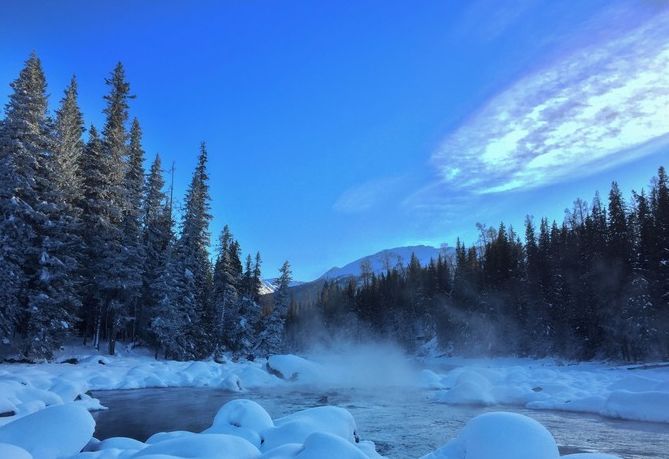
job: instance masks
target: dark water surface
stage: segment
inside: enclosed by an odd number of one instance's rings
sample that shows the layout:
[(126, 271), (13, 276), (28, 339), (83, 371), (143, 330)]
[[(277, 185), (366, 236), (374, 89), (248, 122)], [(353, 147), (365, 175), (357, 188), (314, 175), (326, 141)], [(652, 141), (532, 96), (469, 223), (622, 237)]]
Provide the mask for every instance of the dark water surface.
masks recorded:
[(327, 404), (340, 406), (349, 410), (355, 417), (361, 439), (374, 441), (380, 453), (393, 459), (418, 458), (434, 450), (456, 436), (466, 422), (479, 414), (490, 411), (512, 411), (532, 417), (542, 423), (553, 434), (563, 454), (594, 451), (616, 454), (625, 459), (669, 459), (669, 425), (607, 419), (599, 416), (549, 411), (537, 411), (514, 407), (451, 406), (432, 401), (427, 391), (397, 388), (317, 390), (299, 389), (267, 389), (242, 393), (233, 393), (219, 389), (201, 388), (156, 388), (134, 390), (102, 391), (93, 393), (109, 410), (93, 413), (97, 423), (95, 436), (100, 439), (118, 436), (130, 437), (143, 441), (156, 432), (177, 430), (200, 431), (210, 426), (218, 409), (228, 401), (238, 398), (247, 398), (260, 403), (274, 419), (305, 408)]

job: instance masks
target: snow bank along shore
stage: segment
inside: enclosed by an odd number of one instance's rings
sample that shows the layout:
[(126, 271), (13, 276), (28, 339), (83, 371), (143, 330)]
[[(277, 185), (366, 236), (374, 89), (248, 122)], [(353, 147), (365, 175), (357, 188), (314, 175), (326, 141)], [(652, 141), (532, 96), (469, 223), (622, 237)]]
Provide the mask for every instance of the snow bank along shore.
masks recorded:
[[(359, 440), (353, 415), (341, 408), (327, 406), (304, 410), (274, 421), (257, 403), (242, 399), (231, 401), (221, 408), (210, 427), (201, 433), (179, 432), (158, 433), (143, 443), (129, 438), (112, 438), (100, 442), (93, 438), (95, 424), (88, 410), (105, 409), (88, 391), (156, 387), (211, 387), (243, 392), (250, 389), (301, 384), (328, 386), (351, 386), (363, 381), (371, 385), (409, 385), (426, 390), (426, 395), (446, 404), (519, 405), (537, 409), (554, 409), (595, 413), (605, 416), (646, 421), (669, 422), (669, 368), (661, 366), (645, 369), (594, 364), (561, 365), (549, 360), (498, 359), (492, 360), (434, 359), (424, 362), (431, 370), (416, 371), (407, 361), (390, 364), (382, 360), (364, 365), (347, 358), (345, 365), (335, 359), (309, 360), (292, 355), (276, 356), (253, 362), (189, 362), (157, 361), (147, 356), (128, 356), (110, 357), (81, 354), (74, 363), (0, 364), (0, 458), (5, 459), (123, 459), (139, 457), (147, 459), (198, 458), (320, 458), (379, 458), (373, 443)], [(553, 437), (544, 427), (532, 419), (514, 413), (487, 413), (470, 421), (457, 437), (423, 459), (547, 459), (560, 457)], [(566, 456), (574, 459), (606, 459), (614, 456), (582, 454)]]

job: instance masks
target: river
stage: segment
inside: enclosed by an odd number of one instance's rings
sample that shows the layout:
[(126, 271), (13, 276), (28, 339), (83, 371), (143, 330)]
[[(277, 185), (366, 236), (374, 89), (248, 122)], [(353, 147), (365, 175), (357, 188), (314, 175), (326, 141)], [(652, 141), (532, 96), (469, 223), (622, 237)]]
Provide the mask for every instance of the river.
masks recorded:
[(562, 454), (594, 451), (615, 454), (625, 459), (667, 459), (669, 455), (669, 425), (609, 419), (594, 415), (547, 411), (538, 411), (515, 407), (451, 406), (431, 400), (429, 391), (403, 388), (364, 389), (356, 388), (341, 388), (334, 390), (300, 389), (267, 389), (240, 393), (208, 388), (163, 388), (110, 391), (100, 391), (93, 393), (109, 410), (94, 413), (97, 425), (95, 436), (100, 439), (118, 436), (130, 437), (143, 441), (156, 432), (177, 430), (200, 431), (210, 426), (218, 409), (230, 399), (248, 398), (261, 404), (274, 419), (305, 408), (327, 404), (340, 406), (349, 410), (355, 417), (361, 439), (374, 441), (380, 453), (392, 459), (417, 458), (437, 448), (456, 435), (467, 421), (479, 414), (490, 411), (512, 411), (532, 417), (547, 427), (557, 441)]

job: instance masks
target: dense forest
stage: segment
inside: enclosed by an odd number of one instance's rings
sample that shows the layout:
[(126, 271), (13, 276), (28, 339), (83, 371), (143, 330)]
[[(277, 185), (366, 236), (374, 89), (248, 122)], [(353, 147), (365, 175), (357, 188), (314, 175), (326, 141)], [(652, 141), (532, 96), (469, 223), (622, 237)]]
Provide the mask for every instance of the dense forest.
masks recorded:
[(555, 355), (578, 359), (611, 358), (633, 361), (669, 357), (669, 190), (665, 170), (660, 168), (648, 191), (634, 192), (627, 202), (614, 181), (605, 205), (597, 194), (590, 204), (578, 198), (561, 223), (527, 218), (522, 239), (511, 227), (488, 228), (480, 225), (480, 240), (469, 248), (458, 241), (454, 257), (440, 257), (423, 267), (415, 257), (378, 275), (365, 269), (358, 278), (325, 283), (316, 302), (297, 304), (290, 295), (291, 269), (287, 261), (281, 268), (277, 291), (269, 298), (261, 298), (261, 255), (243, 257), (240, 245), (226, 225), (212, 254), (209, 229), (211, 219), (206, 146), (201, 144), (196, 168), (179, 213), (174, 208), (171, 189), (165, 185), (160, 157), (156, 155), (146, 175), (141, 125), (129, 116), (130, 89), (121, 63), (107, 77), (103, 129), (85, 128), (74, 76), (54, 113), (49, 112), (46, 81), (39, 58), (32, 54), (14, 82), (0, 130), (0, 357), (47, 358), (69, 337), (114, 353), (117, 340), (151, 347), (157, 356), (179, 359), (197, 359), (228, 352), (243, 356), (268, 354), (334, 340), (393, 339), (412, 351), (435, 337), (442, 352), (464, 354)]
[(141, 128), (137, 119), (129, 119), (129, 101), (134, 98), (120, 62), (108, 77), (104, 125), (100, 131), (91, 125), (84, 141), (84, 119), (78, 104), (77, 83), (73, 76), (54, 115), (49, 112), (46, 80), (39, 58), (32, 54), (14, 83), (0, 128), (0, 357), (49, 358), (67, 337), (77, 338), (99, 349), (103, 341), (109, 353), (114, 354), (117, 340), (150, 346), (157, 355), (179, 359), (201, 358), (230, 351), (240, 354), (277, 352), (282, 344), (291, 272), (287, 262), (282, 266), (274, 304), (260, 306), (261, 257), (248, 255), (243, 265), (241, 248), (226, 225), (211, 263), (209, 224), (211, 219), (206, 146), (201, 144), (198, 161), (185, 197), (177, 232), (171, 194), (166, 192), (161, 161), (157, 154), (145, 175)]
[(324, 330), (318, 337), (323, 342), (334, 339), (354, 339), (367, 335), (399, 341), (411, 350), (435, 336), (443, 353), (542, 356), (553, 355), (579, 359), (608, 358), (635, 361), (669, 356), (669, 192), (666, 171), (661, 167), (648, 192), (634, 192), (627, 203), (615, 181), (611, 186), (606, 207), (597, 193), (590, 204), (578, 198), (561, 223), (543, 218), (536, 224), (530, 216), (526, 219), (523, 238), (502, 223), (497, 229), (479, 225), (480, 241), (469, 248), (458, 241), (454, 258), (441, 257), (422, 267), (415, 257), (379, 275), (364, 271), (359, 278), (325, 283), (317, 302), (294, 307), (289, 317), (288, 336), (297, 347), (313, 342), (316, 323), (323, 324)]

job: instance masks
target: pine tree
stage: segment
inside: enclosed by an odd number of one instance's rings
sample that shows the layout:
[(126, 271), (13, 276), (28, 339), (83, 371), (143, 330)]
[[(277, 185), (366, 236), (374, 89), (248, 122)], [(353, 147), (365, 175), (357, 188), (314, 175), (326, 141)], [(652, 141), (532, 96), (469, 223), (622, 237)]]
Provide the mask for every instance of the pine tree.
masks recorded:
[(252, 297), (255, 303), (260, 303), (260, 290), (262, 285), (261, 270), (262, 258), (261, 260), (260, 252), (256, 253), (254, 268), (253, 271), (253, 278)]
[(255, 264), (250, 255), (247, 256), (245, 269), (243, 278), (245, 286), (239, 299), (238, 314), (237, 341), (236, 346), (238, 354), (242, 355), (253, 356), (253, 351), (256, 347), (258, 343), (258, 335), (260, 331), (261, 323), (260, 289), (261, 285), (261, 260), (259, 252), (256, 252)]
[(84, 177), (81, 168), (85, 145), (82, 136), (85, 131), (83, 117), (78, 104), (77, 79), (73, 76), (66, 89), (57, 112), (54, 133), (53, 172), (53, 183), (62, 197), (64, 209), (62, 211), (63, 215), (59, 216), (69, 229), (68, 255), (77, 261), (77, 271), (71, 273), (73, 285), (76, 290), (75, 294), (79, 304), (86, 294), (83, 278), (85, 271), (85, 264), (87, 260), (82, 216), (84, 195)]
[[(525, 245), (527, 281), (527, 298), (529, 306), (528, 311), (528, 332), (529, 338), (534, 340), (535, 344), (535, 349), (539, 350), (544, 343), (545, 331), (547, 326), (546, 321), (547, 321), (546, 306), (542, 292), (542, 267), (547, 263), (542, 258), (537, 239), (534, 225), (530, 216), (527, 216), (525, 224)], [(546, 347), (538, 352), (544, 351)]]
[(90, 334), (94, 348), (98, 348), (103, 334), (103, 320), (106, 304), (109, 300), (109, 294), (114, 285), (114, 275), (110, 270), (110, 264), (115, 259), (109, 251), (119, 236), (119, 229), (113, 224), (119, 220), (120, 211), (114, 204), (112, 198), (114, 187), (110, 178), (115, 165), (109, 156), (105, 155), (103, 143), (95, 126), (89, 128), (89, 139), (81, 159), (81, 169), (83, 173), (83, 186), (82, 219), (85, 230), (83, 236), (86, 247), (83, 272), (85, 292), (84, 303), (84, 339)]
[[(0, 257), (0, 285), (2, 285), (2, 289), (0, 289), (0, 303), (2, 306), (0, 309), (0, 343), (7, 345), (11, 343), (18, 325), (21, 310), (21, 306), (19, 302), (19, 291), (22, 273), (20, 268), (7, 257), (3, 253)], [(2, 247), (4, 253), (4, 243), (0, 238), (0, 247)]]
[(277, 282), (277, 288), (274, 294), (274, 305), (271, 313), (265, 318), (264, 327), (261, 333), (259, 343), (261, 351), (266, 355), (276, 354), (283, 350), (285, 335), (285, 324), (290, 301), (288, 289), (292, 280), (292, 274), (289, 262), (285, 261), (279, 271), (280, 275)]
[(228, 226), (225, 225), (219, 239), (219, 250), (215, 264), (212, 291), (212, 298), (214, 314), (214, 329), (217, 336), (216, 340), (219, 348), (226, 347), (236, 351), (237, 343), (237, 332), (239, 297), (239, 278), (236, 273), (234, 257), (236, 255), (234, 251), (235, 242)]
[(124, 180), (125, 204), (123, 219), (123, 230), (127, 281), (126, 288), (128, 292), (125, 299), (126, 307), (132, 321), (131, 339), (135, 340), (137, 335), (137, 318), (139, 314), (141, 294), (140, 288), (143, 284), (142, 275), (144, 268), (144, 247), (142, 243), (142, 200), (145, 186), (143, 165), (144, 159), (144, 152), (141, 144), (142, 134), (138, 120), (134, 118), (130, 133), (130, 142), (128, 148), (128, 158)]
[(660, 166), (654, 191), (653, 208), (653, 214), (655, 225), (656, 244), (654, 262), (655, 267), (654, 280), (655, 285), (651, 289), (654, 293), (654, 302), (655, 315), (662, 327), (658, 334), (664, 356), (669, 356), (669, 186), (665, 168)]
[(130, 171), (126, 158), (128, 154), (126, 125), (128, 118), (128, 100), (132, 98), (129, 85), (125, 79), (125, 70), (119, 62), (106, 82), (111, 90), (105, 98), (107, 105), (104, 110), (106, 120), (103, 132), (103, 150), (109, 165), (108, 170), (110, 174), (107, 181), (107, 195), (114, 210), (109, 215), (109, 233), (104, 255), (107, 261), (106, 278), (102, 281), (104, 295), (103, 302), (104, 313), (107, 321), (108, 352), (113, 355), (119, 332), (132, 321), (132, 307), (141, 284), (136, 247), (127, 247), (128, 242), (139, 235), (135, 232), (126, 236), (131, 219), (137, 215), (126, 191), (126, 177)]
[(151, 330), (166, 355), (180, 360), (205, 356), (213, 350), (211, 346), (212, 337), (208, 335), (209, 329), (203, 324), (203, 319), (210, 309), (209, 303), (212, 279), (208, 252), (210, 239), (209, 224), (211, 217), (209, 213), (210, 201), (207, 169), (207, 153), (204, 142), (201, 146), (197, 165), (187, 192), (179, 239), (170, 251), (164, 275), (158, 280), (158, 287), (163, 293), (157, 312), (151, 323)]
[(628, 268), (630, 267), (631, 251), (630, 243), (631, 239), (629, 232), (624, 200), (616, 182), (613, 182), (611, 188), (609, 196), (607, 239), (607, 250), (610, 261), (619, 266), (622, 271), (620, 276), (624, 276), (628, 274)]
[(47, 115), (46, 80), (39, 60), (34, 53), (27, 61), (18, 78), (11, 85), (14, 92), (10, 95), (0, 141), (0, 213), (5, 216), (0, 224), (0, 240), (3, 260), (2, 275), (8, 282), (6, 289), (8, 312), (2, 315), (10, 321), (19, 317), (18, 328), (24, 339), (23, 353), (28, 356), (49, 357), (64, 335), (73, 325), (79, 304), (74, 293), (76, 282), (70, 277), (76, 268), (76, 261), (69, 253), (77, 242), (70, 237), (74, 223), (67, 214), (62, 193), (55, 185), (56, 165), (52, 124)]
[(81, 157), (85, 147), (82, 136), (85, 131), (83, 117), (78, 104), (77, 79), (73, 76), (66, 90), (57, 113), (55, 128), (56, 139), (54, 155), (55, 161), (55, 172), (54, 177), (56, 185), (61, 191), (66, 201), (72, 206), (79, 207), (81, 197), (83, 193), (83, 177), (80, 170), (81, 164)]
[(150, 332), (148, 326), (156, 316), (161, 294), (158, 283), (166, 268), (168, 252), (173, 239), (172, 226), (172, 217), (170, 213), (167, 197), (163, 190), (164, 184), (160, 158), (157, 154), (151, 167), (144, 192), (142, 215), (142, 225), (143, 229), (142, 238), (143, 251), (142, 294), (136, 319), (136, 325), (140, 337), (156, 346), (156, 339)]
[(245, 261), (244, 270), (242, 278), (241, 287), (241, 294), (249, 298), (253, 298), (253, 263), (251, 255), (247, 254)]

